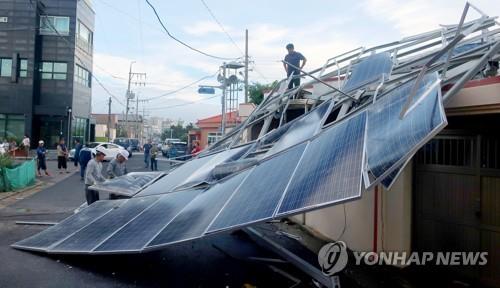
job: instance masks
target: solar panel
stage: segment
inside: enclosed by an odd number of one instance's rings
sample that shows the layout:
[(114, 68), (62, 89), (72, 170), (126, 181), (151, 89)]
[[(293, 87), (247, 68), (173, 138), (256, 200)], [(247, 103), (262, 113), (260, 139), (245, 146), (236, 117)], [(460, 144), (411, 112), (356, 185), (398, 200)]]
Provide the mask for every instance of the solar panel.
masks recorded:
[(201, 190), (191, 189), (162, 195), (160, 199), (136, 218), (126, 225), (98, 247), (95, 250), (95, 252), (105, 252), (130, 251), (139, 251), (161, 231), (183, 208), (201, 192)]
[(159, 177), (163, 173), (159, 172), (138, 172), (132, 172), (132, 173), (111, 179), (108, 180), (102, 183), (99, 183), (90, 187), (94, 190), (101, 192), (112, 193), (116, 194), (130, 197), (134, 195), (150, 182)]
[(71, 236), (54, 247), (51, 248), (51, 252), (65, 252), (74, 253), (89, 252), (99, 245), (110, 236), (152, 204), (156, 202), (159, 198), (158, 196), (152, 196), (148, 197), (131, 198), (113, 209), (102, 217), (98, 219), (91, 224), (86, 226)]
[(329, 106), (331, 102), (327, 101), (318, 106), (308, 114), (301, 118), (295, 121), (288, 130), (287, 133), (282, 136), (271, 149), (268, 154), (270, 155), (286, 149), (307, 140), (313, 136), (319, 129), (322, 122), (323, 117), (328, 110)]
[(71, 216), (56, 225), (49, 228), (31, 237), (18, 242), (13, 245), (13, 247), (22, 249), (44, 251), (60, 241), (71, 235), (83, 227), (95, 221), (113, 209), (113, 207), (121, 205), (125, 200), (117, 200), (113, 201), (97, 201), (90, 206)]
[(435, 73), (425, 75), (420, 85), (406, 116), (400, 120), (400, 113), (403, 108), (414, 83), (413, 81), (399, 87), (390, 92), (367, 109), (367, 139), (366, 148), (368, 168), (374, 177), (373, 183), (386, 177), (405, 162), (420, 147), (431, 137), (443, 128), (447, 124), (440, 94), (440, 86), (436, 84), (439, 76)]
[(272, 218), (287, 185), (304, 151), (307, 144), (303, 143), (273, 157), (266, 160), (252, 170), (250, 174), (234, 194), (208, 230), (209, 233), (220, 230), (248, 224)]
[(170, 244), (194, 239), (203, 236), (209, 225), (220, 211), (229, 198), (246, 177), (249, 171), (247, 170), (213, 186), (213, 187), (203, 192), (187, 205), (147, 246), (146, 249), (155, 249)]
[(235, 160), (242, 156), (252, 145), (247, 145), (240, 147), (231, 149), (223, 151), (217, 154), (212, 158), (197, 169), (176, 187), (188, 187), (206, 182), (208, 183), (214, 180), (211, 174), (212, 171), (217, 165)]
[(310, 143), (291, 180), (276, 216), (281, 216), (327, 205), (361, 196), (361, 177), (366, 114), (363, 112), (327, 129)]
[(214, 154), (208, 156), (194, 159), (186, 162), (170, 172), (169, 174), (163, 177), (137, 194), (136, 193), (136, 197), (149, 196), (153, 195), (164, 194), (170, 192), (177, 186), (183, 182), (198, 169), (215, 157), (219, 154)]
[(382, 79), (383, 75), (389, 75), (391, 72), (393, 64), (390, 53), (388, 52), (376, 53), (378, 54), (371, 55), (364, 59), (353, 67), (350, 77), (347, 80), (342, 89), (343, 92), (347, 93), (360, 88), (366, 85)]

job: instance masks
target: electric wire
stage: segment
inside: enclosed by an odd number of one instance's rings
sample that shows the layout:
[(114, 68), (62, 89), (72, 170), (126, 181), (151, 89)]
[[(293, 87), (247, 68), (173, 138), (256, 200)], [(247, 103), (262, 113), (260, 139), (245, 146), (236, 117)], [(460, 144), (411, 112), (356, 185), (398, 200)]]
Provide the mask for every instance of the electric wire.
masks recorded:
[(206, 56), (212, 58), (222, 60), (235, 60), (240, 58), (229, 58), (216, 56), (205, 52), (191, 46), (185, 42), (179, 39), (170, 33), (170, 32), (166, 27), (158, 13), (156, 9), (151, 3), (149, 0), (145, 0), (148, 5), (149, 5), (163, 29), (170, 38), (184, 46), (189, 49)]

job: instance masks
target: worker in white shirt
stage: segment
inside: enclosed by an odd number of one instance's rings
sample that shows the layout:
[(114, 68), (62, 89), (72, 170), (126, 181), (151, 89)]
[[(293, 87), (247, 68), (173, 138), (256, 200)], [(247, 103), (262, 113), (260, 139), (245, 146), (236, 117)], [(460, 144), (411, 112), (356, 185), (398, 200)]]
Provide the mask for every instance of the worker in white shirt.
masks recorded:
[(94, 158), (88, 162), (85, 173), (85, 192), (88, 206), (95, 202), (99, 200), (99, 195), (98, 191), (92, 190), (88, 188), (91, 186), (100, 183), (104, 182), (106, 180), (102, 174), (102, 167), (103, 167), (102, 163), (104, 159), (105, 155), (103, 148), (97, 146), (96, 153)]

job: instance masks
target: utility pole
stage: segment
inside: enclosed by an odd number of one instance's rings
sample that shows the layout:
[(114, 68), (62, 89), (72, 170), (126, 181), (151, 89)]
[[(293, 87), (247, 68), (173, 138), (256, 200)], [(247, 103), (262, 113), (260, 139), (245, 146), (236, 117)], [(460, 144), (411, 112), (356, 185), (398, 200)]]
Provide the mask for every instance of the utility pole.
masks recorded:
[(111, 97), (109, 97), (108, 104), (108, 117), (107, 130), (107, 134), (108, 142), (112, 141), (111, 140), (111, 107), (112, 101)]
[(131, 85), (133, 78), (137, 77), (137, 81), (134, 81), (134, 85), (139, 86), (145, 86), (145, 82), (141, 80), (146, 79), (146, 73), (136, 73), (132, 72), (132, 67), (135, 62), (136, 61), (131, 61), (129, 71), (128, 86), (126, 94), (126, 107), (125, 116), (126, 134), (128, 138), (130, 136), (129, 129), (129, 125), (128, 116), (130, 108), (129, 107), (130, 101), (134, 96), (134, 95), (131, 91)]
[(244, 96), (245, 102), (246, 103), (248, 103), (249, 92), (248, 89), (248, 71), (249, 71), (248, 67), (249, 63), (248, 46), (248, 29), (246, 29), (245, 32), (245, 71), (244, 88), (245, 98)]
[(224, 62), (222, 67), (223, 71), (223, 77), (224, 81), (222, 85), (222, 108), (221, 127), (221, 131), (223, 137), (225, 135), (226, 117), (226, 84), (227, 86), (226, 79), (226, 63)]

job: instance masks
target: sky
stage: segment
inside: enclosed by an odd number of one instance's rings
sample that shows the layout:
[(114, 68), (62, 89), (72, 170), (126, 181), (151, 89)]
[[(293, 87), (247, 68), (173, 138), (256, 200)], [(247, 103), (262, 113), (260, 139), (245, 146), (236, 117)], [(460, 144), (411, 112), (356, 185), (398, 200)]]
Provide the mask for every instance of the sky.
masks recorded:
[[(400, 39), (407, 36), (439, 28), (440, 24), (457, 24), (466, 1), (450, 0), (363, 0), (353, 1), (319, 0), (300, 1), (292, 0), (255, 0), (251, 1), (197, 0), (171, 1), (150, 0), (170, 33), (190, 45), (207, 53), (226, 58), (243, 57), (245, 42), (245, 29), (249, 30), (249, 53), (251, 60), (249, 82), (270, 83), (285, 77), (285, 72), (280, 61), (286, 54), (285, 45), (293, 42), (296, 49), (308, 59), (305, 71), (323, 66), (326, 60), (343, 52), (363, 46), (368, 47)], [(121, 113), (125, 111), (127, 80), (130, 63), (134, 60), (133, 71), (147, 73), (146, 86), (132, 86), (132, 91), (141, 99), (154, 98), (146, 102), (139, 102), (139, 113), (149, 116), (157, 116), (187, 122), (191, 122), (220, 113), (221, 101), (219, 90), (215, 95), (198, 95), (198, 85), (218, 85), (216, 74), (223, 61), (205, 56), (188, 49), (168, 37), (145, 0), (93, 0), (95, 16), (93, 74), (118, 100), (112, 99), (112, 113)], [(107, 113), (108, 93), (94, 81), (92, 104), (93, 113)], [(473, 4), (491, 16), (500, 15), (500, 0), (474, 0)], [(171, 93), (202, 78), (208, 77), (197, 84), (176, 93)], [(476, 18), (479, 14), (470, 10), (468, 19)], [(223, 28), (214, 20), (204, 4), (205, 3)]]

